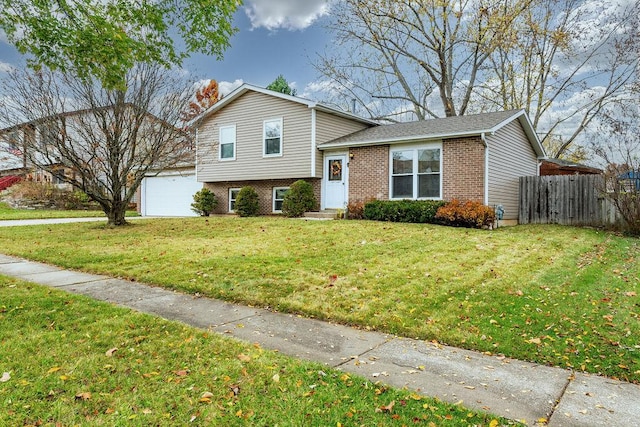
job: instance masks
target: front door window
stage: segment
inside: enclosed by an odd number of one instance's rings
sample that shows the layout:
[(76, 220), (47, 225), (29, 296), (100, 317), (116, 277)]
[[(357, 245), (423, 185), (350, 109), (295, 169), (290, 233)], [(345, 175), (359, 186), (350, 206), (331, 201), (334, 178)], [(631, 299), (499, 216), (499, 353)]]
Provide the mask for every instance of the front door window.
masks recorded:
[(343, 168), (342, 165), (342, 159), (328, 159), (329, 165), (328, 163), (329, 178), (328, 176), (329, 181), (342, 181)]

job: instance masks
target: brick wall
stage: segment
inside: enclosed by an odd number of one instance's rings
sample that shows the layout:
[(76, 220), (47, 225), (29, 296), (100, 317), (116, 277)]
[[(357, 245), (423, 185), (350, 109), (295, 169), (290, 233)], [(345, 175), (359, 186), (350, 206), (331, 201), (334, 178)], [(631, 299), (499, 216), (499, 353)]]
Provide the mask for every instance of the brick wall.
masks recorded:
[(443, 163), (442, 167), (443, 171), (443, 199), (450, 200), (455, 198), (461, 200), (470, 200), (484, 202), (485, 148), (480, 137), (471, 137), (469, 138), (462, 138), (448, 139), (443, 141)]
[[(241, 188), (245, 186), (252, 186), (258, 194), (260, 207), (259, 212), (260, 215), (267, 215), (273, 213), (273, 187), (289, 187), (298, 179), (282, 179), (280, 180), (244, 181), (233, 181), (223, 182), (205, 183), (204, 186), (213, 192), (218, 200), (218, 205), (213, 213), (218, 214), (223, 214), (228, 213), (229, 205), (229, 189), (234, 188)], [(320, 202), (321, 190), (321, 179), (304, 179), (311, 184), (312, 184), (317, 201)]]
[(382, 146), (358, 147), (350, 149), (349, 172), (349, 202), (364, 201), (370, 199), (388, 200), (389, 196), (389, 145)]

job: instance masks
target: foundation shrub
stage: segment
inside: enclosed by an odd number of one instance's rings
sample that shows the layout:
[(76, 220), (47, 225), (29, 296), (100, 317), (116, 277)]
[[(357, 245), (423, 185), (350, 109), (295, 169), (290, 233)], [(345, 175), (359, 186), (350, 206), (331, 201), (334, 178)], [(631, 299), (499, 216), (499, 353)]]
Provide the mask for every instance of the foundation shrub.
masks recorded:
[(475, 228), (481, 228), (491, 226), (495, 220), (495, 214), (494, 209), (479, 202), (473, 201), (461, 201), (454, 199), (438, 209), (434, 219), (445, 225), (460, 227)]
[(388, 201), (374, 200), (364, 204), (363, 215), (364, 219), (383, 221), (414, 223), (436, 223), (435, 215), (439, 208), (443, 206), (446, 202), (431, 200), (398, 200)]
[(252, 186), (246, 186), (241, 188), (237, 195), (234, 210), (239, 216), (244, 217), (257, 216), (259, 210), (259, 206), (258, 193)]
[(214, 210), (218, 203), (218, 201), (214, 193), (207, 188), (203, 188), (195, 193), (193, 197), (194, 202), (191, 205), (192, 211), (196, 213), (201, 216), (209, 216), (212, 211)]
[(312, 211), (316, 208), (317, 202), (312, 185), (304, 180), (298, 180), (291, 185), (289, 189), (285, 194), (282, 205), (282, 213), (288, 217), (301, 217), (305, 212)]

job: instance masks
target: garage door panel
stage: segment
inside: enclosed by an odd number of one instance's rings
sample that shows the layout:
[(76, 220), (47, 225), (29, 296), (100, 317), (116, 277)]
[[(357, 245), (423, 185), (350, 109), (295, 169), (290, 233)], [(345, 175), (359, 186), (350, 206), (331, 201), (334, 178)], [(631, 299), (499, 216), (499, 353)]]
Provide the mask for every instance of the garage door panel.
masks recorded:
[(202, 188), (202, 183), (197, 182), (194, 174), (178, 175), (148, 177), (144, 179), (144, 209), (143, 214), (147, 216), (196, 216), (190, 206), (193, 201), (193, 195)]

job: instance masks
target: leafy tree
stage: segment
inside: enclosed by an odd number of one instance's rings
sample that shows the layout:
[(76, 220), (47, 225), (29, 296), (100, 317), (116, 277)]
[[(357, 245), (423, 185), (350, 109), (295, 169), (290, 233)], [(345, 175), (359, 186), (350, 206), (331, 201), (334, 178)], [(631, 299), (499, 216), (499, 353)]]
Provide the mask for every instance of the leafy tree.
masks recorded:
[(213, 211), (217, 205), (218, 201), (214, 193), (207, 188), (203, 188), (195, 193), (193, 197), (194, 202), (191, 205), (193, 211), (201, 216), (209, 216)]
[(471, 114), (475, 112), (525, 108), (544, 142), (557, 142), (562, 131), (562, 142), (549, 153), (555, 157), (564, 155), (606, 105), (626, 90), (627, 84), (636, 78), (639, 66), (637, 20), (640, 13), (640, 3), (631, 1), (625, 9), (617, 10), (608, 2), (540, 0), (442, 0), (346, 0), (336, 4), (329, 30), (333, 32), (338, 46), (319, 58), (315, 67), (336, 88), (328, 101), (349, 108), (344, 102), (354, 98), (370, 118), (392, 121)]
[(198, 52), (219, 57), (229, 45), (229, 38), (236, 31), (231, 24), (233, 14), (240, 4), (239, 0), (159, 0), (155, 1), (83, 0), (34, 1), (30, 0), (0, 0), (0, 29), (6, 33), (8, 40), (16, 46), (20, 52), (32, 55), (28, 63), (37, 69), (42, 65), (54, 70), (69, 71), (73, 69), (77, 77), (84, 79), (94, 77), (107, 89), (125, 89), (127, 72), (137, 63), (143, 62), (158, 63), (165, 66), (178, 65), (189, 53)]
[(298, 180), (292, 184), (289, 190), (285, 194), (282, 205), (282, 211), (285, 216), (290, 217), (301, 217), (305, 212), (312, 211), (317, 205), (317, 201), (315, 197), (312, 185), (304, 180)]
[(259, 210), (259, 199), (258, 195), (256, 191), (252, 186), (246, 186), (241, 188), (236, 197), (236, 201), (234, 206), (234, 210), (239, 216), (243, 217), (256, 216)]
[(297, 91), (289, 86), (289, 84), (281, 73), (273, 82), (266, 87), (267, 89), (282, 93), (289, 95), (294, 96), (296, 95)]
[(54, 174), (61, 165), (75, 173), (60, 177), (86, 194), (103, 209), (111, 226), (125, 225), (125, 211), (144, 177), (170, 167), (192, 162), (194, 154), (191, 135), (184, 130), (181, 113), (188, 104), (188, 85), (162, 66), (142, 63), (134, 67), (126, 75), (124, 89), (104, 89), (98, 80), (77, 78), (72, 72), (52, 71), (43, 66), (40, 71), (16, 70), (10, 73), (3, 82), (3, 91), (12, 101), (12, 116), (4, 119), (15, 124), (6, 133), (21, 132), (24, 153), (29, 165)]

